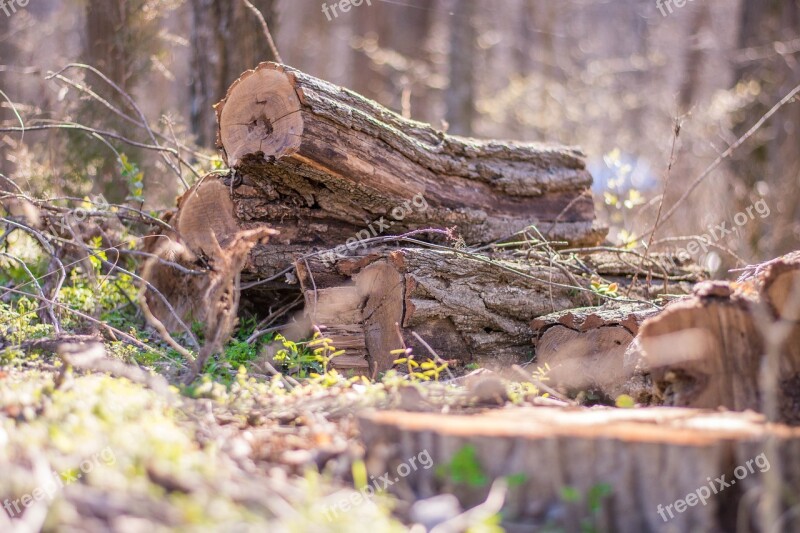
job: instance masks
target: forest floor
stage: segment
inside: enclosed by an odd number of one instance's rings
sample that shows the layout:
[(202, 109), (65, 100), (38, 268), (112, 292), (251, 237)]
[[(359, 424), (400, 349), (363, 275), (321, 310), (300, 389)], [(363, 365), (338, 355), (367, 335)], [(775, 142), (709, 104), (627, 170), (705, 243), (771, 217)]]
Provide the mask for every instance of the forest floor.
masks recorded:
[[(199, 378), (188, 387), (179, 382), (188, 365), (180, 356), (147, 330), (135, 304), (135, 287), (125, 275), (102, 278), (94, 289), (77, 268), (61, 292), (64, 309), (81, 310), (139, 341), (139, 346), (117, 340), (69, 311), (60, 313), (62, 331), (58, 333), (38, 315), (44, 312), (33, 295), (8, 297), (0, 303), (0, 462), (2, 466), (0, 530), (17, 532), (52, 531), (265, 531), (359, 531), (367, 524), (373, 532), (405, 531), (411, 502), (380, 493), (365, 499), (355, 491), (368, 485), (357, 415), (365, 409), (418, 408), (421, 403), (429, 410), (484, 409), (489, 405), (524, 404), (542, 400), (533, 383), (516, 383), (497, 393), (466, 394), (468, 380), (453, 378), (447, 369), (427, 364), (424, 370), (405, 360), (375, 383), (359, 378), (348, 378), (326, 368), (319, 348), (285, 342), (278, 358), (287, 374), (268, 376), (259, 363), (266, 345), (276, 342), (272, 334), (248, 345), (255, 324), (244, 320), (222, 354), (209, 363)], [(26, 285), (11, 267), (1, 273), (3, 287)], [(476, 523), (474, 531), (497, 531), (498, 516)], [(442, 477), (448, 470), (437, 464)]]

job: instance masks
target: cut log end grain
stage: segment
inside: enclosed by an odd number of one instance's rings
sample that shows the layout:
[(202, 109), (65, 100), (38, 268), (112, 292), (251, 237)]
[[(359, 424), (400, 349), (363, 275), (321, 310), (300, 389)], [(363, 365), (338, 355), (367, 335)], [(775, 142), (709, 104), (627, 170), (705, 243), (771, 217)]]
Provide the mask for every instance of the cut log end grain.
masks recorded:
[(261, 154), (265, 158), (278, 158), (297, 151), (303, 134), (303, 120), (300, 112), (301, 104), (290, 77), (280, 68), (261, 68), (244, 73), (231, 87), (227, 98), (216, 106), (220, 128), (218, 142), (224, 147), (226, 160), (231, 168), (237, 167), (244, 157), (251, 154)]
[[(758, 497), (769, 483), (769, 475), (777, 475), (785, 494), (797, 494), (800, 487), (800, 429), (766, 423), (763, 417), (754, 413), (724, 413), (672, 408), (620, 409), (508, 408), (474, 415), (380, 412), (361, 415), (359, 421), (369, 474), (377, 476), (402, 470), (411, 472), (390, 488), (397, 494), (421, 499), (444, 492), (455, 494), (465, 508), (480, 504), (486, 497), (492, 480), (505, 477), (517, 480), (506, 495), (502, 515), (506, 528), (525, 525), (528, 531), (549, 528), (579, 532), (582, 523), (593, 523), (596, 530), (638, 533), (645, 531), (735, 531), (737, 522), (745, 530), (773, 531), (759, 522)], [(674, 503), (696, 493), (700, 487), (709, 487), (705, 505), (685, 506), (684, 512), (675, 512)], [(710, 482), (723, 476), (735, 482), (723, 491), (711, 491)], [(422, 456), (436, 468), (402, 468)], [(668, 530), (658, 510), (673, 504)], [(589, 496), (602, 486), (604, 496), (591, 505)], [(797, 501), (782, 502), (785, 512)], [(786, 515), (790, 522), (798, 525), (796, 516)], [(566, 498), (567, 491), (577, 497)]]
[[(769, 395), (776, 395), (780, 421), (800, 425), (800, 326), (798, 310), (800, 306), (800, 261), (795, 255), (775, 260), (756, 270), (756, 274), (744, 283), (732, 284), (719, 282), (699, 284), (693, 296), (670, 306), (661, 314), (643, 324), (637, 341), (639, 364), (648, 371), (653, 382), (655, 399), (663, 405), (708, 408), (723, 407), (736, 410), (762, 410)], [(776, 385), (767, 391), (763, 387), (762, 375), (768, 351), (772, 354), (778, 378)]]

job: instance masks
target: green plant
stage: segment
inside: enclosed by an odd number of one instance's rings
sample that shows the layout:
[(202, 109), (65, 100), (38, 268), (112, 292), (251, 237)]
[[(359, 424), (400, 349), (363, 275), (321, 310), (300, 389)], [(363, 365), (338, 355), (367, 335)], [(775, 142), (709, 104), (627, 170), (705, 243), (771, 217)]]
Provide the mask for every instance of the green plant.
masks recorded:
[(285, 347), (278, 351), (274, 357), (275, 361), (279, 363), (283, 371), (291, 375), (302, 379), (307, 378), (313, 373), (320, 374), (322, 371), (322, 366), (320, 361), (313, 353), (309, 351), (305, 343), (296, 343), (285, 338), (283, 335), (277, 334), (274, 339)]
[(134, 162), (129, 160), (128, 156), (124, 153), (120, 153), (119, 159), (121, 170), (121, 174), (128, 184), (129, 194), (125, 200), (144, 203), (144, 199), (143, 192), (144, 186), (143, 182), (144, 178), (144, 174)]
[(471, 487), (479, 488), (487, 486), (489, 482), (488, 476), (486, 475), (478, 458), (476, 448), (472, 445), (465, 445), (459, 451), (455, 453), (449, 463), (437, 467), (436, 472), (437, 476), (444, 480), (453, 484), (464, 485)]
[(581, 533), (598, 533), (603, 530), (597, 525), (602, 514), (604, 501), (613, 493), (613, 488), (608, 484), (602, 483), (594, 485), (590, 488), (584, 499), (581, 492), (573, 487), (562, 487), (560, 496), (563, 502), (571, 504), (578, 504), (585, 503), (585, 508), (588, 515), (581, 520)]
[(447, 362), (438, 364), (432, 360), (429, 360), (421, 363), (417, 362), (411, 348), (406, 348), (390, 351), (391, 355), (402, 355), (406, 356), (393, 361), (393, 365), (406, 365), (409, 379), (413, 381), (417, 380), (426, 381), (430, 381), (432, 377), (435, 381), (439, 381), (440, 376), (449, 366)]
[(591, 281), (591, 290), (597, 294), (608, 297), (613, 298), (619, 298), (619, 287), (617, 283), (610, 283), (605, 282), (599, 278), (593, 277)]

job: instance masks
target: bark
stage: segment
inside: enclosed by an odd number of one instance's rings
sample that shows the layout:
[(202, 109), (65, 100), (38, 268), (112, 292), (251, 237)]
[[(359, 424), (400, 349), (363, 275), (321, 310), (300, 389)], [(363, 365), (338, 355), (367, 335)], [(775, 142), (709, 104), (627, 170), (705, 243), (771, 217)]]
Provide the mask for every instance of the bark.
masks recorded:
[(243, 181), (234, 198), (237, 217), (247, 222), (271, 224), (283, 233), (277, 244), (310, 248), (315, 246), (334, 247), (363, 232), (372, 221), (383, 221), (391, 227), (379, 226), (377, 230), (391, 235), (426, 227), (454, 228), (467, 243), (483, 243), (505, 238), (535, 223), (548, 238), (579, 243), (597, 243), (604, 234), (594, 226), (594, 207), (590, 190), (591, 180), (581, 153), (570, 148), (496, 141), (481, 141), (445, 135), (424, 124), (409, 121), (354, 93), (283, 66), (266, 63), (244, 74), (230, 89), (225, 100), (218, 105), (219, 145), (229, 166), (237, 170)]
[[(390, 352), (408, 346), (420, 357), (430, 357), (429, 351), (413, 336), (414, 331), (423, 338), (440, 357), (461, 364), (472, 362), (481, 356), (491, 356), (485, 363), (496, 368), (531, 359), (533, 334), (529, 324), (532, 319), (550, 312), (574, 307), (585, 301), (582, 293), (568, 287), (572, 280), (553, 267), (528, 263), (492, 262), (485, 258), (466, 256), (455, 251), (418, 248), (405, 248), (400, 250), (367, 250), (358, 256), (339, 259), (329, 265), (317, 258), (297, 262), (298, 275), (306, 300), (306, 314), (314, 324), (325, 326), (337, 349), (351, 347), (348, 354), (367, 360), (372, 376), (392, 368), (394, 358)], [(516, 275), (507, 269), (509, 265), (523, 274)], [(348, 360), (345, 368), (351, 368), (354, 361)]]

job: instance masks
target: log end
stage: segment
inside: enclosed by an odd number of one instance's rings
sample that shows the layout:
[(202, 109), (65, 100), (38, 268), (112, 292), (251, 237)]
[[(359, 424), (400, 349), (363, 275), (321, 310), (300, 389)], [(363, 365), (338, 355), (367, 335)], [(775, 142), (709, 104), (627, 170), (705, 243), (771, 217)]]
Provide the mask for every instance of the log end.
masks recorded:
[(225, 98), (215, 106), (219, 125), (218, 144), (229, 167), (236, 168), (246, 155), (260, 153), (267, 161), (298, 151), (304, 128), (300, 112), (302, 105), (291, 76), (285, 72), (282, 66), (274, 63), (262, 63), (256, 69), (245, 72), (229, 89)]

